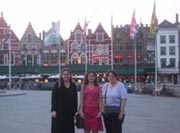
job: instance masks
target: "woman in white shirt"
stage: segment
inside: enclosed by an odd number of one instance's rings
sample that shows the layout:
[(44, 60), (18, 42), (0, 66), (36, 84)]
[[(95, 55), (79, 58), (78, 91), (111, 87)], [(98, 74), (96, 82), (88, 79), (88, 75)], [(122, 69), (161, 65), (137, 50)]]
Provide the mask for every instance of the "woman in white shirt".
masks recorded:
[[(107, 73), (109, 82), (104, 84), (102, 90), (103, 94), (104, 106), (104, 115), (103, 113), (105, 128), (107, 133), (122, 133), (122, 126), (125, 116), (125, 109), (127, 98), (127, 91), (123, 83), (117, 81), (117, 76), (116, 72), (111, 70)], [(117, 111), (112, 113), (106, 113), (107, 107), (111, 107), (116, 108)]]

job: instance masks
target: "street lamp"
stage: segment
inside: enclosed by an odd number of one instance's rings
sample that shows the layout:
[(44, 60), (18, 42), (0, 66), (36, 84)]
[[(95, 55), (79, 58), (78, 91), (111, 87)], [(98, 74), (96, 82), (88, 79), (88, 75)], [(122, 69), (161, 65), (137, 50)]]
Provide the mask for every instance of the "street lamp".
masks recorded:
[(25, 82), (26, 70), (26, 65), (25, 67), (26, 63), (26, 59), (27, 58), (23, 57), (23, 62), (24, 74), (24, 80), (22, 88), (23, 90), (25, 86)]

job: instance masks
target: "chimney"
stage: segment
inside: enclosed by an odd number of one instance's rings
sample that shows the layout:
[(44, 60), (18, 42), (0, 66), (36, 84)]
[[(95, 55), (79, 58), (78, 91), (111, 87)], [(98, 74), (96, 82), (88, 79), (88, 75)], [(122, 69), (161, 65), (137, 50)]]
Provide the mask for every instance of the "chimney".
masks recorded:
[(176, 23), (178, 23), (179, 22), (178, 17), (179, 19), (178, 13), (176, 13)]

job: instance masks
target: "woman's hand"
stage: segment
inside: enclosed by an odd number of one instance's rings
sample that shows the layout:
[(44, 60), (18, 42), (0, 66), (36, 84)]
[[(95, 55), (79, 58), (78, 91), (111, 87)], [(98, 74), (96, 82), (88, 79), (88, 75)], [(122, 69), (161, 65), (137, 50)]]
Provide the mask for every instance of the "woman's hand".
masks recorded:
[(97, 114), (97, 118), (101, 117), (102, 112), (100, 112)]
[(53, 118), (56, 118), (56, 114), (57, 116), (56, 111), (52, 111), (51, 114)]
[(120, 120), (124, 119), (123, 118), (124, 113), (119, 113), (118, 119)]
[(83, 111), (80, 111), (80, 114), (81, 118), (85, 118), (84, 113)]

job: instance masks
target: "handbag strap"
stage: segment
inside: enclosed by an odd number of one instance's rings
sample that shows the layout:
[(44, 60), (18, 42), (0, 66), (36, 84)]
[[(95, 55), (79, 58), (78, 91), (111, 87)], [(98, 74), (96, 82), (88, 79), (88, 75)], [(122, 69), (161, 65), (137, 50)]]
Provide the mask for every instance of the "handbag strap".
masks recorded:
[[(105, 93), (105, 106), (106, 104), (106, 98), (108, 87), (109, 83), (107, 83)], [(121, 98), (120, 97), (120, 99), (121, 99)]]
[(107, 82), (105, 93), (105, 105), (106, 103), (106, 97), (108, 88), (108, 84)]

